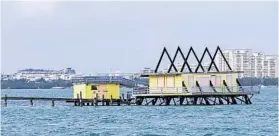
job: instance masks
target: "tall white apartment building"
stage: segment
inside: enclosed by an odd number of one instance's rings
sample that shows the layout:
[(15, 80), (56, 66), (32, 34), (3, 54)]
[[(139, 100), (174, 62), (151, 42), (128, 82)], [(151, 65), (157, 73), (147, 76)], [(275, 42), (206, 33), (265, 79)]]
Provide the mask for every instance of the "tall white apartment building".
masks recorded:
[(266, 55), (264, 60), (263, 63), (263, 71), (264, 77), (278, 77), (278, 57), (275, 55)]
[[(251, 67), (250, 72), (251, 70), (251, 76), (254, 77), (264, 77), (264, 71), (263, 73), (264, 65), (263, 66), (265, 57), (263, 53), (252, 53), (251, 60), (250, 58)], [(267, 70), (268, 72), (268, 69)]]
[[(252, 52), (251, 49), (227, 49), (229, 50), (224, 50), (222, 51), (226, 59), (230, 65), (232, 70), (237, 71), (245, 71), (238, 76), (242, 77), (278, 77), (278, 69), (277, 71), (278, 65), (278, 57), (275, 55), (265, 55), (264, 53), (256, 52)], [(220, 53), (218, 53), (215, 60), (216, 64), (217, 64), (220, 71), (228, 71), (229, 69)]]
[[(251, 75), (250, 70), (250, 65), (249, 63), (252, 51), (250, 50), (252, 49), (231, 49), (229, 50), (222, 50), (223, 54), (230, 66), (233, 71), (244, 71), (244, 73), (240, 73), (239, 77), (249, 76)], [(220, 72), (221, 71), (229, 71), (229, 68), (223, 58), (220, 52), (218, 52), (216, 58), (215, 57), (215, 62)]]

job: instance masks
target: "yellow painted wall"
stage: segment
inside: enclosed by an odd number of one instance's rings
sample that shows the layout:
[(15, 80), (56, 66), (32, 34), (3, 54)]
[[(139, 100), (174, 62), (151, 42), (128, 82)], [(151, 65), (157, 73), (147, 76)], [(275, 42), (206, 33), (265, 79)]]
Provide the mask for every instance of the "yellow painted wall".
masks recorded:
[[(160, 92), (166, 93), (170, 93), (181, 92), (182, 90), (182, 75), (153, 75), (149, 77), (149, 93), (162, 93)], [(161, 88), (161, 86), (158, 86), (158, 78), (162, 78), (163, 77), (164, 79), (164, 84)], [(172, 87), (167, 87), (168, 82), (174, 82), (174, 86)], [(170, 79), (174, 80), (175, 81), (170, 81)], [(169, 79), (167, 78), (172, 77)]]
[(150, 76), (149, 79), (149, 86), (150, 88), (157, 87), (157, 77), (155, 76)]
[(93, 89), (92, 91), (91, 89), (91, 85), (97, 85), (95, 84), (88, 84), (86, 87), (86, 94), (85, 98), (88, 99), (95, 98), (95, 95), (93, 95), (94, 93)]
[[(91, 86), (94, 85), (98, 87), (99, 84), (75, 84), (73, 88), (73, 97), (76, 98), (77, 98), (77, 94), (81, 94), (79, 93), (82, 92), (82, 98), (87, 99), (91, 99), (96, 97), (96, 93), (99, 93), (99, 90), (91, 90)], [(112, 98), (115, 99), (119, 99), (120, 97), (120, 85), (118, 84), (101, 84), (104, 85), (105, 85), (106, 89), (106, 92), (105, 99), (110, 99), (112, 94)], [(98, 94), (98, 98), (100, 99), (103, 97)]]
[(112, 98), (115, 99), (119, 99), (120, 97), (120, 85), (118, 84), (107, 84), (107, 93), (106, 97), (108, 97), (105, 99), (110, 99), (111, 97), (112, 94)]
[[(227, 81), (227, 75), (232, 75), (232, 86), (234, 86), (233, 90), (231, 87), (231, 91), (236, 92), (238, 91), (238, 88), (236, 88), (237, 85), (236, 78), (238, 78), (238, 74), (237, 73), (227, 74), (226, 73), (218, 74), (205, 73), (203, 74), (185, 74), (183, 75), (183, 79), (185, 83), (187, 88), (190, 89), (194, 87), (195, 89), (196, 85), (196, 81), (198, 81), (200, 82), (200, 80), (203, 76), (204, 77), (210, 78), (212, 75), (219, 76), (221, 77), (220, 82), (220, 86), (215, 86), (217, 91), (220, 92), (224, 92), (222, 91), (226, 92), (227, 91), (223, 84), (223, 80), (224, 80), (229, 84)], [(189, 76), (193, 76), (193, 81), (194, 79), (192, 86), (191, 85), (189, 80)], [(208, 87), (209, 85), (209, 80), (208, 82)]]
[[(197, 80), (200, 84), (201, 78), (207, 77), (208, 79), (208, 84), (205, 85), (204, 89), (208, 89), (208, 91), (212, 91), (209, 84), (209, 80), (211, 80), (212, 75), (215, 75), (216, 77), (220, 77), (219, 83), (215, 83), (221, 85), (219, 86), (214, 86), (216, 87), (216, 91), (221, 92), (227, 92), (227, 90), (223, 84), (223, 80), (225, 80), (230, 88), (231, 86), (230, 90), (234, 92), (238, 92), (237, 84), (236, 80), (238, 77), (238, 73), (215, 73), (217, 74), (207, 73), (202, 74), (198, 73), (200, 74), (196, 74), (172, 75), (153, 75), (149, 77), (149, 93), (161, 93), (161, 92), (165, 93), (169, 93), (182, 92), (182, 81), (184, 81), (186, 86), (190, 92), (191, 88), (193, 90), (198, 91), (196, 86), (196, 82)], [(175, 84), (173, 89), (168, 89), (167, 86), (167, 82), (170, 81), (166, 79), (171, 76), (172, 76), (173, 76), (175, 81), (174, 82)], [(158, 87), (158, 78), (161, 78), (164, 77), (164, 86), (162, 87)], [(233, 85), (229, 85), (230, 83), (228, 83), (227, 75), (231, 75), (231, 83)], [(193, 81), (189, 81), (190, 78)], [(178, 91), (176, 90), (178, 87)], [(191, 85), (192, 83), (192, 87)]]
[(182, 86), (182, 75), (176, 75), (175, 78), (175, 87), (181, 88)]
[(85, 97), (86, 92), (85, 94), (86, 90), (86, 84), (75, 84), (73, 87), (73, 98), (77, 98), (77, 93), (79, 96), (81, 91), (82, 93), (82, 98), (86, 98)]

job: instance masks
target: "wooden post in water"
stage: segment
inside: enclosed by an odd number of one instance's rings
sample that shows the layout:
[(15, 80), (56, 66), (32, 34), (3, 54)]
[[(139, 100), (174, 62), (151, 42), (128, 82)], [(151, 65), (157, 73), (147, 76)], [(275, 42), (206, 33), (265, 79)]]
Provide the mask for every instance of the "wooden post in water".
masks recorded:
[[(120, 106), (122, 102), (122, 97), (120, 96), (119, 102), (120, 100)], [(123, 102), (124, 102), (124, 101), (123, 100)]]
[(54, 104), (54, 99), (52, 99), (52, 107), (54, 107), (55, 103)]
[(120, 99), (118, 100), (117, 101), (117, 105), (120, 106), (121, 104), (120, 105), (121, 99)]
[(91, 106), (94, 106), (95, 100), (95, 90), (92, 96)]
[(5, 95), (4, 102), (4, 106), (7, 107), (7, 95)]
[(104, 93), (102, 96), (102, 106), (104, 106)]
[(82, 97), (82, 92), (80, 90), (80, 96), (79, 103), (81, 107), (83, 106)]
[(95, 102), (95, 106), (98, 106), (98, 93), (96, 93)]
[(32, 107), (33, 105), (33, 99), (30, 99), (30, 103)]
[(79, 102), (79, 94), (77, 94), (77, 100), (73, 103), (75, 103), (74, 106), (78, 106)]
[(127, 102), (129, 106), (130, 104), (130, 100), (131, 102), (130, 97), (130, 96), (127, 92)]
[(110, 105), (112, 106), (113, 105), (112, 94), (110, 100)]
[(123, 92), (122, 95), (123, 102), (125, 102), (125, 98)]

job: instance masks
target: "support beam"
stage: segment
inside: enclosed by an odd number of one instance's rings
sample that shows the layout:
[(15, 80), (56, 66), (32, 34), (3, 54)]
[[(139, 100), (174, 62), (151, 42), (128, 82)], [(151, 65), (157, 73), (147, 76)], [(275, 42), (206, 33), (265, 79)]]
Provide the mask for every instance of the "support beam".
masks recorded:
[(226, 88), (228, 92), (232, 92), (231, 91), (227, 85), (226, 81), (224, 80), (223, 79), (223, 84)]
[(136, 100), (136, 105), (142, 105), (143, 99), (144, 98), (139, 97), (141, 98), (137, 98), (137, 96), (135, 100)]
[(168, 58), (171, 63), (171, 67), (174, 67), (175, 71), (178, 72), (177, 69), (174, 64), (166, 48), (164, 47), (163, 51), (161, 55), (158, 63), (157, 64), (156, 68), (155, 69), (155, 73), (157, 73), (159, 67), (163, 57), (166, 52)]
[(230, 103), (229, 97), (226, 98), (227, 104), (231, 104)]
[(152, 100), (152, 105), (155, 105), (158, 99), (157, 97)]
[(212, 60), (209, 66), (208, 70), (209, 72), (215, 59), (217, 55), (218, 51), (219, 51), (223, 59), (227, 65), (230, 71), (232, 70), (231, 67), (225, 57), (222, 51), (218, 45), (217, 48), (215, 52), (213, 57), (212, 58), (213, 62)]
[(170, 105), (171, 98), (169, 97), (165, 97), (166, 101), (165, 105)]
[(250, 104), (248, 99), (249, 99), (247, 95), (244, 95), (245, 104)]
[(209, 102), (207, 97), (202, 98), (205, 100), (206, 105), (210, 105), (210, 102)]
[(149, 105), (151, 102), (153, 105), (153, 101), (155, 100), (155, 98), (151, 100), (148, 102), (147, 103), (147, 98), (145, 98), (146, 100), (146, 104), (144, 105)]
[(185, 98), (183, 97), (178, 98), (180, 99), (179, 103), (180, 101), (180, 105), (184, 105), (183, 104)]
[[(182, 73), (186, 64), (187, 64), (187, 66), (189, 70), (190, 73), (192, 73), (192, 70), (189, 65), (188, 62), (187, 62), (191, 52), (193, 53), (198, 63), (199, 61), (199, 60), (192, 46), (191, 46), (188, 52), (183, 64), (181, 70)], [(202, 68), (203, 70), (203, 66), (201, 66)]]
[(203, 92), (198, 82), (199, 81), (196, 81), (196, 85), (201, 93), (202, 92)]
[(174, 103), (174, 105), (176, 105), (175, 98), (173, 97), (172, 99)]
[(242, 100), (244, 97), (242, 95), (242, 99), (238, 98), (239, 97), (234, 97), (237, 99), (240, 101), (241, 101), (241, 105), (243, 101), (244, 104), (245, 102), (246, 101)]
[(233, 104), (237, 104), (236, 100), (235, 100), (234, 96), (231, 97), (232, 103)]
[[(206, 47), (203, 53), (201, 58), (198, 62), (198, 65), (195, 71), (197, 73), (200, 66), (202, 68), (203, 72), (205, 72), (204, 68), (202, 66), (202, 62), (204, 58), (206, 52), (208, 54), (211, 60), (211, 63), (213, 63), (215, 67), (217, 72), (219, 72), (219, 70), (216, 64), (215, 63), (215, 62), (212, 57), (207, 47)], [(211, 69), (208, 69), (208, 72), (211, 72), (209, 70)]]
[(185, 92), (189, 93), (189, 92), (186, 86), (184, 81), (182, 81), (182, 86), (184, 91), (185, 89)]
[(194, 97), (194, 101), (193, 104), (196, 105), (197, 103), (198, 97)]
[(219, 98), (219, 105), (223, 105), (224, 104), (221, 98), (219, 96), (218, 100)]
[(214, 92), (217, 92), (211, 80), (210, 79), (210, 84), (209, 82), (210, 86)]

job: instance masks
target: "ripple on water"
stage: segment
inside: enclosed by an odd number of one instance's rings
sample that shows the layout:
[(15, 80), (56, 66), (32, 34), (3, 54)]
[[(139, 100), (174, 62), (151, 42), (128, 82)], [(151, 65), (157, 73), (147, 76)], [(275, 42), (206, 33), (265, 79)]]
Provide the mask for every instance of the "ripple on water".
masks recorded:
[[(253, 96), (253, 105), (239, 105), (217, 106), (158, 106), (146, 107), (142, 106), (100, 107), (75, 107), (63, 103), (54, 105), (56, 106), (52, 108), (50, 103), (42, 103), (36, 104), (36, 101), (34, 107), (30, 107), (28, 102), (24, 103), (11, 103), (6, 107), (1, 109), (1, 127), (2, 135), (14, 135), (18, 136), (23, 135), (34, 136), (39, 135), (46, 136), (53, 135), (66, 136), (75, 135), (104, 136), (111, 135), (144, 136), (174, 135), (215, 136), (221, 136), (226, 135), (230, 136), (239, 135), (269, 135), (267, 136), (277, 135), (278, 129), (277, 90), (265, 90), (259, 95)], [(71, 91), (67, 92), (63, 91), (61, 96), (71, 97)], [(28, 91), (25, 92), (21, 90), (20, 93), (24, 93), (28, 96)], [(42, 91), (42, 96), (47, 91)]]

